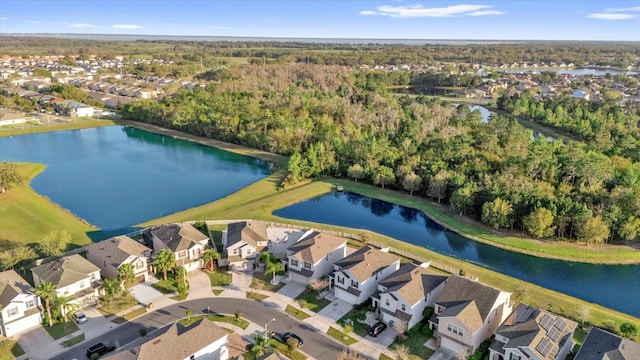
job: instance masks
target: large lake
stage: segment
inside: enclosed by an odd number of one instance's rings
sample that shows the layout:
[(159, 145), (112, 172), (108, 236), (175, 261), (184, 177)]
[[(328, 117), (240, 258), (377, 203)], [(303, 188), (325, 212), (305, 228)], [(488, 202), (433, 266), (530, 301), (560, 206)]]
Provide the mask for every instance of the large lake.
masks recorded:
[(240, 189), (268, 175), (268, 165), (263, 161), (191, 142), (152, 133), (130, 127), (110, 126), (78, 130), (61, 131), (0, 138), (0, 160), (43, 163), (48, 167), (32, 181), (32, 187), (39, 193), (103, 230), (116, 230), (216, 200)]
[(567, 262), (530, 256), (512, 252), (470, 240), (445, 229), (428, 218), (420, 211), (353, 193), (345, 192), (328, 194), (305, 201), (277, 210), (273, 214), (280, 217), (370, 230), (409, 243), (421, 246), (436, 252), (465, 260), (507, 275), (636, 316), (640, 316), (640, 265), (601, 265)]

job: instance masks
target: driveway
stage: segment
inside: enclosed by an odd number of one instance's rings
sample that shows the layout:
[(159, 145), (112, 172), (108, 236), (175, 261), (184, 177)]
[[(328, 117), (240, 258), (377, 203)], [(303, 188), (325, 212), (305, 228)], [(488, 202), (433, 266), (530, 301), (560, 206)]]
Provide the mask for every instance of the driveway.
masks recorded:
[(212, 293), (211, 283), (207, 274), (207, 273), (202, 270), (196, 270), (188, 273), (187, 277), (189, 284), (189, 293), (187, 299), (188, 300), (206, 297), (210, 297)]
[(157, 282), (157, 279), (150, 277), (151, 281), (139, 284), (132, 286), (130, 290), (132, 295), (142, 304), (148, 304), (152, 302), (156, 299), (164, 296), (163, 294), (152, 287), (151, 285), (153, 282)]
[[(53, 344), (54, 340), (49, 334), (42, 326), (38, 326), (38, 327), (23, 333), (15, 335), (17, 341), (22, 348), (29, 357), (33, 359), (39, 357), (30, 355), (36, 353), (46, 344)], [(62, 346), (57, 345), (58, 351), (61, 351)]]
[(464, 358), (462, 357), (461, 357), (457, 354), (445, 348), (441, 347), (428, 359), (433, 360), (458, 360)]
[(277, 292), (278, 294), (294, 299), (304, 291), (306, 287), (306, 284), (299, 282), (293, 281), (291, 281), (288, 283)]
[[(365, 338), (365, 339), (377, 344), (381, 344), (385, 347), (389, 347), (394, 341), (398, 333), (392, 326), (388, 326), (386, 329), (375, 337), (368, 335)], [(369, 327), (380, 321), (375, 318), (374, 312), (369, 311), (371, 312), (367, 312), (365, 321)]]
[(340, 299), (336, 299), (331, 303), (324, 308), (318, 312), (318, 314), (326, 317), (336, 322), (351, 310), (354, 307), (349, 303)]

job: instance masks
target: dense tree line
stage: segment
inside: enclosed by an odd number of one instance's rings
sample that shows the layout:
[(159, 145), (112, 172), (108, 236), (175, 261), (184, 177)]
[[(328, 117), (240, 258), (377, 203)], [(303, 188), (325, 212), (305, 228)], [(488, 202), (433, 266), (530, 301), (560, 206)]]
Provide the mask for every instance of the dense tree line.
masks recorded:
[(371, 72), (353, 72), (344, 67), (317, 65), (274, 65), (270, 66), (248, 66), (234, 70), (227, 79), (203, 88), (178, 91), (175, 95), (160, 102), (145, 100), (126, 105), (123, 111), (125, 117), (278, 153), (290, 155), (288, 182), (323, 174), (353, 178), (357, 181), (366, 181), (385, 188), (395, 188), (448, 205), (455, 213), (480, 220), (493, 227), (521, 230), (537, 237), (555, 237), (601, 243), (612, 239), (637, 240), (640, 232), (640, 161), (624, 154), (609, 155), (589, 145), (536, 138), (517, 122), (501, 116), (493, 116), (487, 124), (482, 123), (479, 113), (470, 111), (466, 106), (454, 107), (437, 99), (393, 95), (387, 91), (384, 79)]

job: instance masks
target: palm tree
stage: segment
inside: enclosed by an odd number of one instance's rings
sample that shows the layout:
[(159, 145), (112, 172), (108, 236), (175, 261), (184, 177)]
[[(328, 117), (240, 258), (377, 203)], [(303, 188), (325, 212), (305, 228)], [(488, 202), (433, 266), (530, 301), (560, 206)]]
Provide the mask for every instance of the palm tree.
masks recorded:
[(134, 267), (131, 263), (126, 263), (121, 265), (118, 269), (118, 278), (124, 285), (124, 289), (129, 289), (135, 282), (135, 274)]
[(56, 295), (55, 286), (52, 282), (44, 281), (39, 284), (36, 288), (35, 292), (37, 296), (38, 296), (44, 301), (46, 310), (47, 310), (49, 326), (52, 327), (51, 308), (51, 301), (55, 299)]
[(170, 250), (165, 248), (161, 250), (157, 253), (155, 258), (154, 263), (155, 268), (163, 272), (164, 280), (167, 280), (167, 272), (171, 270), (175, 267), (175, 257), (174, 253)]
[(215, 271), (216, 265), (216, 261), (221, 259), (221, 256), (219, 252), (214, 248), (210, 248), (210, 249), (205, 250), (203, 254), (203, 265), (204, 263), (206, 269), (210, 271)]
[(122, 290), (119, 279), (105, 279), (102, 284), (101, 287), (104, 292), (105, 296), (104, 296), (108, 303), (117, 293), (118, 293)]
[(272, 340), (263, 334), (259, 333), (255, 335), (255, 343), (251, 346), (250, 351), (254, 353), (255, 355), (260, 356), (264, 355), (265, 353), (272, 352), (276, 349), (274, 345)]
[(186, 270), (184, 266), (177, 266), (174, 271), (175, 271), (176, 282), (177, 281), (182, 280), (184, 285), (186, 286), (187, 282), (186, 281), (187, 274)]
[(283, 264), (271, 253), (265, 252), (261, 252), (259, 259), (265, 263), (265, 271), (264, 269), (265, 275), (268, 271), (273, 273), (271, 282), (273, 282), (275, 278), (276, 272), (284, 270)]
[(78, 310), (79, 306), (75, 303), (71, 303), (72, 298), (67, 296), (58, 296), (55, 301), (55, 305), (59, 308), (60, 313), (64, 319), (68, 320), (73, 311)]

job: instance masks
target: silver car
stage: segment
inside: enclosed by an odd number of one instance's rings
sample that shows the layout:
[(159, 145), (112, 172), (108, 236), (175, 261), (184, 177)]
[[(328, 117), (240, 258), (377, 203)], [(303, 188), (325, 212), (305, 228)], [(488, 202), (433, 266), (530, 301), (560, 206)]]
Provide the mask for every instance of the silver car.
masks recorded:
[(87, 322), (88, 320), (88, 319), (84, 313), (80, 312), (77, 312), (72, 315), (73, 320), (78, 324), (82, 324)]

